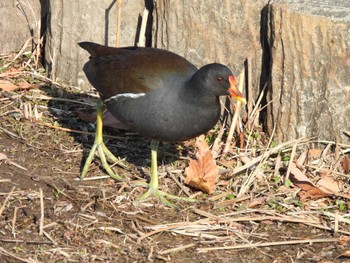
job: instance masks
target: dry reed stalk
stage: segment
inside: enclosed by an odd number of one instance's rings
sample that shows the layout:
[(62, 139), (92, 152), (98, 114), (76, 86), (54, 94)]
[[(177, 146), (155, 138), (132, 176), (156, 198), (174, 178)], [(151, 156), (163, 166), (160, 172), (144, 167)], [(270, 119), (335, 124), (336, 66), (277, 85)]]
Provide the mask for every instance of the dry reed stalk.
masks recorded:
[(177, 252), (182, 251), (189, 248), (193, 247), (196, 245), (193, 243), (185, 245), (184, 245), (174, 248), (161, 251), (158, 252), (158, 254), (163, 255), (171, 253), (173, 253)]
[(146, 40), (145, 39), (145, 35), (147, 24), (148, 17), (149, 13), (148, 9), (144, 8), (144, 12), (143, 12), (141, 25), (139, 37), (139, 42), (138, 40), (137, 46), (141, 47), (145, 47)]
[[(241, 104), (240, 100), (236, 102), (236, 107), (234, 115), (232, 121), (229, 131), (224, 148), (222, 154), (223, 155), (227, 154), (231, 145), (233, 134), (236, 128), (240, 112)], [(242, 92), (244, 83), (245, 73), (243, 68), (239, 76), (239, 81), (238, 90)]]
[(11, 190), (6, 197), (4, 202), (0, 209), (0, 218), (2, 214), (7, 204), (7, 203), (13, 194), (14, 191), (16, 187), (14, 186)]
[(247, 244), (232, 246), (219, 247), (201, 248), (197, 248), (198, 253), (204, 253), (212, 251), (223, 250), (231, 250), (247, 248), (266, 247), (274, 246), (293, 245), (303, 244), (324, 243), (331, 243), (338, 242), (340, 238), (326, 238), (322, 239), (315, 239), (295, 240), (287, 241), (271, 242)]
[(117, 9), (118, 9), (117, 12), (116, 30), (116, 47), (120, 47), (120, 32), (121, 22), (122, 0), (118, 0)]
[(40, 187), (39, 191), (40, 195), (40, 210), (41, 214), (40, 215), (39, 230), (39, 234), (40, 236), (43, 235), (44, 219), (44, 202), (43, 191)]

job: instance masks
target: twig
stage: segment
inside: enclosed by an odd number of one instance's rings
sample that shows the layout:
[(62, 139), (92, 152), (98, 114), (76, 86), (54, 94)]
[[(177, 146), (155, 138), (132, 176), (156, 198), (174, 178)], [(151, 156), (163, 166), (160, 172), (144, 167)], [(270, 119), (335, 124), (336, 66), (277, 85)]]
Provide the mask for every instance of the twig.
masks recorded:
[(24, 44), (21, 49), (14, 58), (11, 62), (3, 66), (5, 68), (7, 68), (9, 66), (22, 55), (32, 39), (34, 38), (31, 37), (29, 38), (28, 38)]
[(39, 234), (40, 236), (43, 235), (44, 218), (44, 207), (43, 192), (41, 188), (39, 189), (40, 197), (40, 206), (41, 210), (40, 208), (41, 213), (39, 225)]
[(259, 111), (260, 111), (269, 104), (273, 102), (271, 101), (262, 108), (260, 108), (260, 104), (264, 96), (264, 92), (267, 86), (267, 82), (266, 82), (261, 91), (255, 106), (253, 110), (250, 114), (248, 118), (248, 122), (247, 125), (248, 129), (252, 129), (253, 125), (255, 122), (258, 116)]
[(192, 244), (185, 245), (178, 247), (170, 249), (164, 250), (157, 253), (161, 255), (162, 255), (176, 252), (184, 250), (195, 246), (195, 244), (194, 243), (190, 243)]
[(15, 189), (15, 186), (14, 186), (6, 197), (4, 202), (1, 208), (0, 209), (0, 216), (1, 216), (5, 208), (7, 203), (12, 195)]
[(121, 20), (121, 16), (122, 4), (122, 0), (118, 0), (118, 4), (117, 5), (118, 9), (117, 14), (116, 35), (116, 47), (120, 47), (120, 36)]
[(21, 243), (31, 245), (51, 245), (54, 244), (50, 241), (33, 240), (29, 240), (15, 239), (0, 239), (0, 242), (9, 243)]
[[(235, 128), (236, 127), (240, 111), (241, 103), (242, 102), (238, 101), (236, 103), (236, 107), (235, 111), (230, 128), (222, 154), (225, 155), (228, 151), (231, 144), (232, 139)], [(242, 70), (239, 76), (239, 83), (238, 87), (239, 91), (241, 91), (243, 90), (244, 78), (245, 74), (244, 70)]]
[(248, 244), (232, 246), (218, 247), (203, 248), (199, 248), (196, 250), (200, 253), (205, 253), (210, 251), (221, 250), (229, 250), (247, 248), (265, 247), (272, 246), (292, 245), (305, 244), (310, 243), (308, 244), (318, 243), (322, 243), (337, 242), (340, 240), (337, 238), (326, 238), (322, 239), (316, 239), (296, 240), (287, 241), (271, 242), (262, 243)]
[(14, 238), (16, 234), (15, 230), (15, 227), (17, 219), (17, 213), (20, 208), (27, 207), (25, 206), (21, 206), (19, 207), (15, 207), (14, 211), (14, 215), (12, 221), (12, 234)]
[(263, 159), (271, 155), (272, 154), (279, 152), (282, 149), (291, 145), (292, 145), (297, 142), (300, 143), (305, 142), (308, 140), (304, 138), (300, 138), (302, 139), (299, 139), (283, 143), (267, 151), (262, 155), (252, 160), (248, 163), (240, 167), (233, 169), (233, 173), (236, 174), (241, 172), (245, 170), (259, 162)]
[(25, 259), (21, 258), (10, 252), (1, 247), (0, 248), (0, 254), (2, 254), (16, 259), (17, 260), (22, 261), (20, 262), (31, 263), (39, 263), (39, 261), (32, 260), (30, 259)]
[(218, 203), (215, 205), (215, 208), (220, 208), (228, 206), (234, 204), (244, 201), (251, 198), (249, 197), (251, 196), (241, 196), (241, 197), (230, 200), (226, 200)]
[[(50, 123), (46, 123), (39, 121), (33, 120), (35, 124), (36, 123), (53, 129), (55, 129), (68, 132), (76, 133), (90, 135), (95, 135), (95, 133), (93, 132), (88, 132), (76, 130), (71, 129), (57, 126), (49, 124)], [(104, 135), (104, 137), (114, 139), (121, 140), (125, 141), (126, 139), (123, 137), (107, 135)]]
[(137, 44), (137, 46), (142, 47), (144, 47), (146, 42), (145, 39), (145, 33), (147, 25), (147, 23), (149, 12), (147, 8), (144, 8), (144, 10), (142, 18), (141, 27), (139, 36), (139, 40)]
[(293, 146), (291, 154), (289, 163), (287, 171), (285, 178), (285, 182), (287, 182), (287, 180), (289, 180), (290, 173), (291, 171), (292, 163), (294, 163), (294, 160), (293, 162), (295, 155), (296, 151), (298, 143), (299, 142), (295, 142), (295, 144)]
[(21, 138), (19, 136), (11, 132), (4, 128), (0, 127), (0, 130), (4, 132), (10, 136), (18, 139)]
[(191, 196), (191, 193), (182, 185), (184, 184), (181, 184), (177, 178), (176, 178), (168, 167), (166, 167), (166, 170), (169, 175), (180, 188), (187, 196)]
[(43, 231), (44, 236), (51, 241), (53, 245), (57, 246), (57, 242), (55, 242), (51, 236), (45, 231)]
[(227, 120), (226, 116), (225, 119), (223, 121), (222, 125), (220, 125), (220, 129), (215, 139), (211, 150), (213, 157), (213, 159), (215, 159), (219, 156), (220, 148), (220, 144), (222, 140), (222, 137), (224, 133)]
[(250, 57), (248, 57), (246, 61), (247, 63), (247, 89), (248, 93), (247, 108), (248, 116), (252, 113), (254, 100), (253, 98), (253, 94), (252, 77), (252, 58)]

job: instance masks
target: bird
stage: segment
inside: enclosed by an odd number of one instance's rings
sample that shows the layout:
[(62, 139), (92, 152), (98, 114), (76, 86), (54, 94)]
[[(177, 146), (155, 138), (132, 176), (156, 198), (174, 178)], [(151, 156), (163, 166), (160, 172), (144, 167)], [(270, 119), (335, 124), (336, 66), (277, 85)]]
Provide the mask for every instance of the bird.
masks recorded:
[(89, 53), (90, 57), (82, 68), (89, 82), (98, 92), (101, 99), (98, 103), (95, 140), (81, 173), (81, 178), (85, 177), (97, 150), (104, 168), (112, 178), (123, 181), (122, 177), (113, 172), (107, 161), (106, 156), (114, 162), (118, 162), (118, 158), (113, 155), (104, 144), (102, 135), (103, 123), (103, 114), (106, 108), (119, 121), (146, 138), (151, 139), (151, 174), (149, 184), (143, 183), (141, 185), (148, 188), (146, 192), (137, 199), (142, 202), (151, 195), (155, 196), (166, 205), (172, 207), (176, 206), (167, 199), (194, 201), (194, 199), (172, 195), (160, 190), (157, 169), (157, 153), (159, 142), (180, 142), (194, 138), (210, 130), (219, 120), (221, 109), (219, 97), (229, 95), (236, 100), (246, 103), (244, 95), (237, 89), (234, 75), (227, 66), (217, 63), (212, 63), (199, 68), (183, 57), (172, 52), (163, 49), (144, 47), (110, 47), (91, 42), (79, 42), (78, 45)]

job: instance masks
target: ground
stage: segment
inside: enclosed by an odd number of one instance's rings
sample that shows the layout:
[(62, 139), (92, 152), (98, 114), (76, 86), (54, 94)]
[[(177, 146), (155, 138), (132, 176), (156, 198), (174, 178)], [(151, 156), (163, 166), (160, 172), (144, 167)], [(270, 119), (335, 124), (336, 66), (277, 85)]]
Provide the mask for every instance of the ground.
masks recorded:
[[(96, 158), (85, 180), (79, 179), (82, 166), (94, 139), (94, 124), (83, 121), (81, 112), (94, 112), (97, 100), (95, 95), (51, 82), (40, 75), (33, 76), (33, 71), (14, 66), (2, 68), (0, 79), (21, 88), (16, 90), (6, 89), (3, 83), (0, 100), (0, 262), (260, 262), (347, 262), (349, 227), (348, 173), (335, 156), (341, 147), (343, 155), (350, 146), (329, 143), (320, 148), (320, 156), (316, 154), (315, 143), (308, 141), (299, 141), (275, 145), (259, 128), (249, 131), (247, 127), (232, 145), (229, 152), (217, 159), (221, 176), (215, 192), (209, 195), (183, 184), (183, 172), (196, 150), (183, 144), (160, 144), (159, 155), (160, 188), (183, 197), (185, 189), (197, 199), (196, 203), (178, 202), (176, 208), (170, 208), (153, 198), (141, 203), (134, 202), (145, 190), (132, 184), (136, 180), (146, 180), (149, 176), (150, 156), (149, 141), (129, 131), (118, 131), (105, 128), (105, 142), (113, 153), (123, 159), (128, 168), (114, 166), (115, 171), (126, 179), (123, 183), (110, 179)], [(313, 149), (314, 159), (302, 162), (305, 174), (312, 175), (312, 179), (320, 175), (306, 165), (322, 158), (324, 169), (332, 165), (338, 183), (342, 182), (342, 189), (337, 193), (316, 195), (297, 182), (288, 180), (291, 159), (300, 161), (306, 147), (308, 153)], [(218, 129), (214, 129), (207, 136), (209, 143), (217, 136)], [(237, 167), (248, 167), (238, 172)], [(28, 82), (30, 86), (23, 86), (22, 82)], [(173, 179), (180, 181), (180, 187)], [(297, 150), (293, 152), (294, 144)]]

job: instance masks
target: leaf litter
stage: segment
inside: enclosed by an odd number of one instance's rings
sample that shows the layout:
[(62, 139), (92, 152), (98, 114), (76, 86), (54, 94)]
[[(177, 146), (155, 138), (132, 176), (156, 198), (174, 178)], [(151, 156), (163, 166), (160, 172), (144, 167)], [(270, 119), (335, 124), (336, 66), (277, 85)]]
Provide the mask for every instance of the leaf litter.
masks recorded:
[[(89, 150), (93, 140), (94, 125), (91, 118), (86, 122), (78, 117), (87, 110), (93, 110), (96, 105), (96, 95), (79, 91), (74, 88), (52, 81), (34, 69), (11, 62), (12, 70), (0, 72), (0, 81), (17, 87), (11, 90), (2, 89), (0, 96), (0, 185), (0, 213), (2, 217), (0, 229), (0, 258), (28, 262), (89, 262), (97, 260), (107, 262), (132, 260), (137, 261), (182, 262), (190, 260), (216, 262), (234, 258), (242, 262), (271, 262), (271, 258), (283, 263), (291, 258), (295, 261), (331, 261), (348, 255), (349, 237), (349, 145), (305, 138), (278, 144), (264, 134), (254, 120), (259, 112), (258, 104), (249, 114), (248, 124), (229, 146), (226, 154), (222, 154), (226, 134), (226, 124), (186, 147), (181, 143), (174, 148), (166, 143), (160, 147), (160, 161), (164, 163), (160, 168), (161, 183), (163, 190), (179, 195), (183, 192), (194, 194), (199, 201), (195, 206), (179, 202), (177, 211), (163, 206), (156, 200), (150, 200), (137, 206), (133, 202), (144, 189), (131, 187), (132, 180), (144, 180), (140, 168), (148, 175), (149, 163), (145, 162), (149, 155), (148, 142), (129, 132), (113, 131), (106, 129), (104, 137), (109, 148), (127, 160), (128, 168), (114, 168), (131, 181), (119, 183), (109, 179), (100, 168), (98, 159), (89, 173), (91, 180), (77, 181), (84, 150)], [(192, 188), (188, 189), (184, 184), (188, 178), (196, 182), (190, 186), (202, 189), (205, 193)], [(215, 146), (215, 160), (206, 141)], [(244, 123), (239, 119), (239, 126), (244, 128)], [(223, 140), (211, 140), (221, 136)]]

